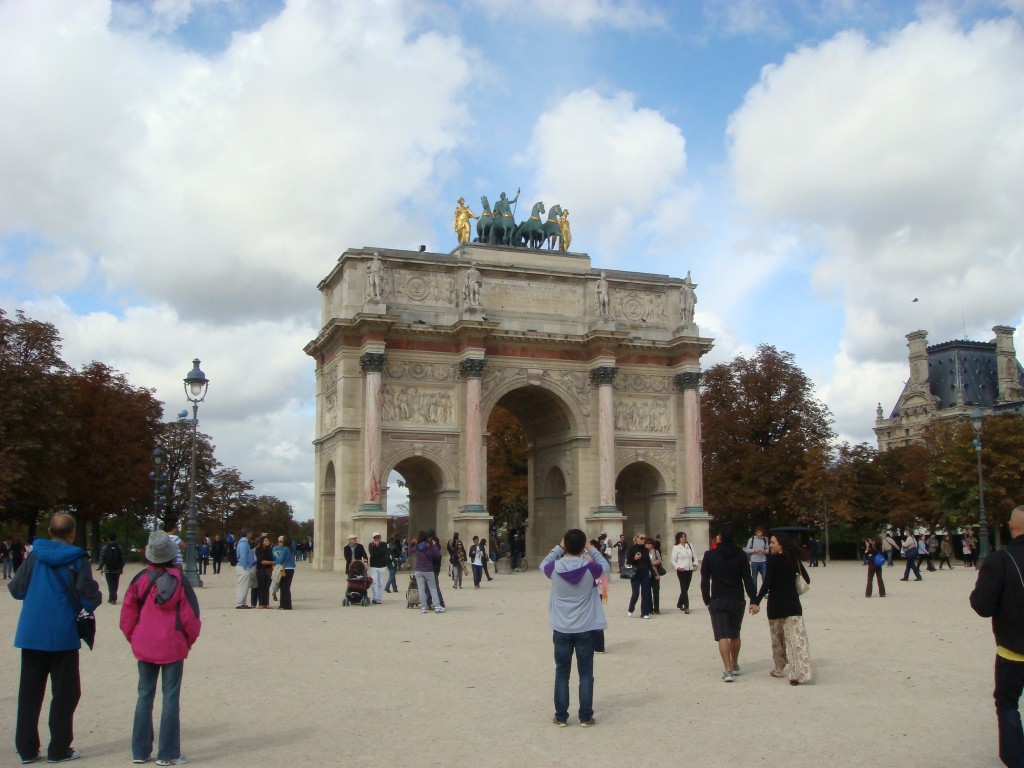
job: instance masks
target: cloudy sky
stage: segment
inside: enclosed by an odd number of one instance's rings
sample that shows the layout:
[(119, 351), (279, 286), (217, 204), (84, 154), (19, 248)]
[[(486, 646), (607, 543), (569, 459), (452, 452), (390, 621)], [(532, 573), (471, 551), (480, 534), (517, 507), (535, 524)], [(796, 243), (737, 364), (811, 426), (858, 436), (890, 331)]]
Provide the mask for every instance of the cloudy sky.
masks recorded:
[(523, 189), (523, 200), (557, 202), (573, 211), (573, 250), (589, 252), (594, 266), (692, 276), (699, 285), (697, 323), (717, 344), (705, 364), (726, 361), (765, 342), (793, 353), (833, 412), (842, 438), (871, 443), (875, 404), (891, 409), (906, 377), (905, 333), (925, 328), (931, 343), (956, 338), (989, 341), (993, 324), (1024, 325), (1024, 0), (907, 3), (890, 0), (693, 0), (688, 2), (435, 0), (0, 0), (0, 306), (58, 325), (69, 363), (106, 362), (159, 394), (168, 418), (186, 404), (180, 382), (197, 356), (212, 383), (199, 420), (225, 462), (307, 518), (312, 511), (313, 363), (301, 349), (319, 330), (318, 284), (346, 248), (366, 245), (447, 252), (456, 245), (450, 222), (455, 201)]

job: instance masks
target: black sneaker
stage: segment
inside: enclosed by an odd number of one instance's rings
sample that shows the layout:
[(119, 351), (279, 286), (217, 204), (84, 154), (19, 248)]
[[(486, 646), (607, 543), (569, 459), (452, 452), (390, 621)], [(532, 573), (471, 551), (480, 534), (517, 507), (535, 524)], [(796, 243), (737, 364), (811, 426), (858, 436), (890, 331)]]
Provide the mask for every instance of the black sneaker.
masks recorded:
[(81, 755), (77, 750), (69, 749), (67, 754), (65, 757), (56, 759), (50, 758), (47, 759), (47, 763), (53, 764), (67, 762), (79, 759)]

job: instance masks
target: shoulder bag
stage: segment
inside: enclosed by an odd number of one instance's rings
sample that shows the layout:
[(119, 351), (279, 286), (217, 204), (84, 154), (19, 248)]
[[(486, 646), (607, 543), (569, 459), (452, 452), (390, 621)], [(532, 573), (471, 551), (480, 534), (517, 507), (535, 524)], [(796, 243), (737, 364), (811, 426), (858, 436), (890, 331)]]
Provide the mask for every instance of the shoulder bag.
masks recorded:
[[(92, 650), (94, 646), (96, 631), (96, 621), (93, 613), (84, 609), (76, 592), (73, 588), (69, 588), (68, 584), (59, 568), (53, 568), (54, 572), (72, 606), (76, 611), (76, 627), (79, 638)], [(75, 568), (69, 568), (73, 573)]]
[(799, 566), (795, 578), (796, 590), (798, 595), (804, 595), (810, 590), (810, 583), (805, 579), (802, 566)]

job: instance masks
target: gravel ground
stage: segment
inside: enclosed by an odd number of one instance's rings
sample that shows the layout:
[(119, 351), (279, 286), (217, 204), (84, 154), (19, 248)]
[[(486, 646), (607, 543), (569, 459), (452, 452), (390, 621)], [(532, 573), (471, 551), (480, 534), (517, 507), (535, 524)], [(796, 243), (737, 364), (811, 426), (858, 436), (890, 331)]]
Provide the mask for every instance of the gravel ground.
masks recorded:
[[(737, 766), (999, 766), (991, 691), (994, 644), (989, 623), (973, 614), (967, 600), (976, 576), (971, 568), (925, 574), (924, 582), (899, 582), (902, 568), (885, 569), (888, 598), (863, 598), (866, 569), (851, 562), (810, 570), (813, 588), (803, 599), (815, 681), (799, 688), (769, 677), (770, 645), (765, 614), (745, 618), (740, 676), (733, 684), (723, 684), (717, 649), (695, 579), (689, 616), (674, 608), (679, 588), (671, 574), (666, 580), (661, 615), (649, 621), (625, 617), (628, 583), (612, 577), (606, 654), (595, 659), (595, 728), (552, 727), (553, 657), (547, 618), (548, 582), (539, 571), (499, 576), (479, 589), (454, 590), (446, 577), (442, 583), (448, 613), (424, 615), (406, 608), (404, 593), (387, 596), (383, 606), (341, 607), (343, 583), (339, 575), (315, 572), (301, 563), (294, 580), (294, 611), (234, 611), (234, 572), (206, 576), (200, 595), (204, 631), (186, 664), (182, 701), (182, 748), (191, 763), (212, 767), (317, 765), (356, 766), (539, 766), (598, 761), (602, 764)], [(117, 628), (117, 608), (105, 604), (100, 610), (97, 648), (81, 656), (83, 696), (76, 715), (75, 747), (84, 755), (80, 765), (130, 765), (130, 735), (138, 673), (129, 647)], [(0, 658), (8, 685), (0, 687), (0, 730), (7, 738), (0, 765), (16, 763), (13, 741), (19, 654), (11, 645), (21, 603), (0, 599)], [(571, 713), (577, 705), (574, 674)]]

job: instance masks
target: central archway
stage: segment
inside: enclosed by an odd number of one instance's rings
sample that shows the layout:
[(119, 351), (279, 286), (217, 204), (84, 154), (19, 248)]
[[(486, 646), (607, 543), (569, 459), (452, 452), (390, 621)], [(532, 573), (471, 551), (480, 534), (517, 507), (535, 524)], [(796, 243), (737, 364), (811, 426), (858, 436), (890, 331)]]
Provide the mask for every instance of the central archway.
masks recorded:
[(506, 411), (518, 421), (526, 435), (527, 479), (527, 508), (521, 516), (505, 514), (506, 510), (490, 509), (496, 528), (503, 528), (503, 544), (507, 544), (512, 533), (524, 534), (527, 557), (535, 558), (559, 541), (567, 528), (579, 524), (578, 495), (573, 488), (579, 438), (576, 418), (567, 403), (556, 393), (540, 385), (526, 384), (511, 389), (500, 395), (488, 412), (488, 429), (491, 430), (491, 418), (498, 408)]
[(444, 494), (444, 480), (443, 473), (438, 465), (428, 458), (421, 456), (411, 456), (397, 462), (391, 470), (402, 476), (408, 491), (408, 528), (410, 536), (415, 536), (418, 531), (431, 529), (444, 532), (447, 526), (442, 501)]

